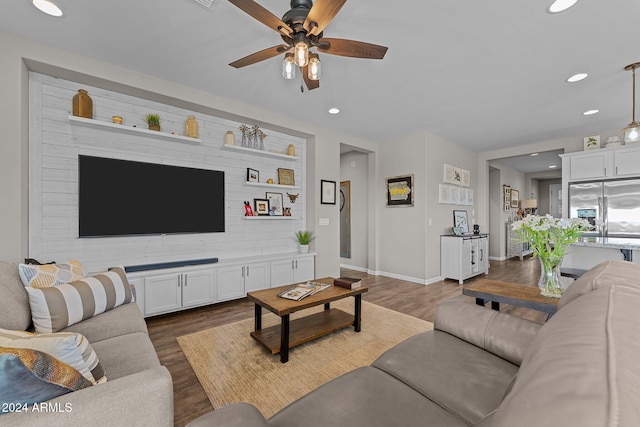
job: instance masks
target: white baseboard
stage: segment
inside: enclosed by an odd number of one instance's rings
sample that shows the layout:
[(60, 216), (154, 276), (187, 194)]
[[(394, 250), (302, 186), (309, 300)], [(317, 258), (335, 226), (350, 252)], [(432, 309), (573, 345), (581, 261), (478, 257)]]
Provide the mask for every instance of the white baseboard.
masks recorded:
[(341, 263), (340, 265), (340, 269), (341, 268), (349, 269), (366, 273), (369, 273), (370, 275), (368, 268), (350, 265)]
[(366, 273), (370, 275), (388, 277), (406, 281), (423, 285), (428, 285), (444, 280), (443, 277), (440, 276), (426, 280), (409, 276), (400, 275), (398, 274), (381, 271), (372, 270), (365, 268), (344, 264), (340, 264), (341, 268), (349, 269)]

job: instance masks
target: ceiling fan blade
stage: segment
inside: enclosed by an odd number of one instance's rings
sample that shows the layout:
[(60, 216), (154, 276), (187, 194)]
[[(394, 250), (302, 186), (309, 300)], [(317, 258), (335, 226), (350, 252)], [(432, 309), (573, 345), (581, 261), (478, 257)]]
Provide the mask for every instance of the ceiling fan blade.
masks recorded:
[(329, 38), (322, 38), (319, 42), (318, 50), (329, 54), (349, 57), (371, 59), (383, 59), (388, 49), (387, 47), (364, 42), (343, 39)]
[(346, 0), (316, 0), (308, 14), (303, 25), (309, 34), (315, 35), (319, 35), (335, 16), (346, 2)]
[(289, 35), (293, 32), (291, 28), (279, 18), (257, 3), (252, 0), (228, 0), (228, 1), (268, 27), (284, 35)]
[(289, 47), (285, 45), (277, 45), (252, 54), (228, 64), (235, 68), (241, 68), (271, 58), (289, 50)]
[(308, 66), (305, 66), (301, 68), (301, 70), (302, 76), (304, 80), (306, 87), (307, 85), (308, 90), (312, 90), (318, 88), (319, 88), (319, 80), (313, 80), (309, 79), (308, 74)]

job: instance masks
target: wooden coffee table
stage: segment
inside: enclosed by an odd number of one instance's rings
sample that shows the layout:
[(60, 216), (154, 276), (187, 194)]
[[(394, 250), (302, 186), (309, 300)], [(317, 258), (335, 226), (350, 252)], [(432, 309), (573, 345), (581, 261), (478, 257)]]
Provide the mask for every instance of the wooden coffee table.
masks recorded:
[[(295, 285), (295, 284), (247, 293), (247, 298), (255, 303), (255, 330), (250, 334), (256, 341), (273, 354), (280, 353), (281, 363), (287, 363), (289, 354), (289, 349), (347, 327), (353, 325), (356, 333), (361, 331), (361, 295), (369, 290), (365, 286), (352, 290), (334, 286), (330, 287), (298, 301), (278, 297), (279, 293)], [(354, 316), (341, 310), (329, 307), (331, 302), (351, 296), (354, 297)], [(281, 317), (281, 324), (262, 329), (262, 307)], [(291, 321), (290, 313), (314, 307), (319, 305), (324, 305), (324, 311)], [(327, 277), (313, 281), (332, 284), (334, 279)]]
[(479, 279), (463, 287), (463, 294), (476, 298), (476, 304), (484, 306), (486, 301), (491, 301), (491, 308), (499, 311), (499, 304), (504, 303), (512, 305), (536, 310), (548, 313), (547, 320), (553, 316), (557, 310), (558, 299), (542, 296), (538, 287), (487, 279)]

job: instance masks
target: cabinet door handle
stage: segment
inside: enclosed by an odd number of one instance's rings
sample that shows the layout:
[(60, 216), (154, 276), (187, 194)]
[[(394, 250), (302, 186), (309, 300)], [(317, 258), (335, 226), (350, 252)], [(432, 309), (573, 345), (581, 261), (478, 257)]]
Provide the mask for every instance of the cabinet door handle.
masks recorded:
[(179, 276), (178, 279), (178, 285), (177, 283), (178, 288), (181, 288), (181, 282), (182, 276)]
[(249, 266), (247, 266), (246, 269), (246, 275), (248, 278), (249, 274)]
[(294, 264), (294, 260), (292, 260), (292, 270), (295, 269)]
[(188, 278), (185, 274), (185, 276), (183, 276), (183, 279), (184, 287), (187, 287), (188, 282)]
[(243, 266), (242, 269), (242, 277), (245, 277), (245, 266)]
[(295, 269), (298, 269), (298, 262), (296, 259), (295, 264)]

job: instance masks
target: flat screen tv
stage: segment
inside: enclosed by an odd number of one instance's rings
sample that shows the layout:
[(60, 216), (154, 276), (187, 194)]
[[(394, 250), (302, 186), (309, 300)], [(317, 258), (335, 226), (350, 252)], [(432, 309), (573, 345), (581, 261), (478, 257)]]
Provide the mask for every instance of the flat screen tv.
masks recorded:
[(224, 172), (220, 171), (79, 155), (79, 236), (84, 237), (225, 232)]

